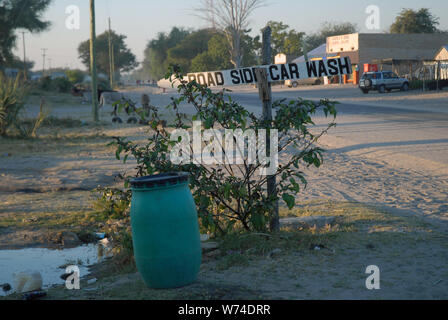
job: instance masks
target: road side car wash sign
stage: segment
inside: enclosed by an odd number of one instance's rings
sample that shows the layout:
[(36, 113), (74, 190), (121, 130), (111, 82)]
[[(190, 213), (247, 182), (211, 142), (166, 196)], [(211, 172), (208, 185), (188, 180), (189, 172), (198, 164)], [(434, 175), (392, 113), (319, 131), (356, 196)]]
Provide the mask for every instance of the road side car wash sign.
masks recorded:
[[(350, 60), (347, 56), (343, 58), (338, 58), (319, 60), (315, 60), (303, 63), (276, 64), (264, 66), (244, 68), (220, 71), (190, 73), (184, 77), (184, 81), (190, 82), (195, 81), (199, 83), (210, 87), (221, 86), (231, 86), (249, 84), (256, 84), (257, 80), (255, 70), (258, 68), (267, 68), (268, 82), (291, 80), (296, 80), (310, 78), (317, 78), (327, 76), (334, 76), (352, 73)], [(168, 81), (164, 83), (159, 83), (159, 87), (165, 87)]]

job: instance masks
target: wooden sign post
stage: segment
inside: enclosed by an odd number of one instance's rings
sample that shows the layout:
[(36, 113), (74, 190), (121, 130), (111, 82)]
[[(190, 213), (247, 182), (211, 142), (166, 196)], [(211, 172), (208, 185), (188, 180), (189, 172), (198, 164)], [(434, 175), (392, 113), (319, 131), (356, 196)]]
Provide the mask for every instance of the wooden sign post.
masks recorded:
[[(266, 143), (266, 148), (267, 156), (270, 157), (270, 133), (272, 118), (272, 92), (271, 85), (268, 81), (268, 74), (266, 68), (256, 68), (255, 73), (258, 85), (260, 98), (262, 102), (263, 120), (266, 125), (267, 132)], [(264, 28), (262, 32), (262, 64), (267, 65), (271, 64), (271, 28), (269, 27)], [(279, 212), (278, 201), (276, 201), (271, 212), (270, 229), (272, 231), (279, 231)], [(275, 175), (267, 177), (267, 193), (268, 197), (276, 196), (276, 179)]]
[(99, 122), (98, 99), (97, 75), (96, 44), (96, 29), (95, 22), (96, 24), (95, 17), (95, 0), (90, 0), (90, 63), (91, 79), (92, 101), (92, 110), (94, 122)]

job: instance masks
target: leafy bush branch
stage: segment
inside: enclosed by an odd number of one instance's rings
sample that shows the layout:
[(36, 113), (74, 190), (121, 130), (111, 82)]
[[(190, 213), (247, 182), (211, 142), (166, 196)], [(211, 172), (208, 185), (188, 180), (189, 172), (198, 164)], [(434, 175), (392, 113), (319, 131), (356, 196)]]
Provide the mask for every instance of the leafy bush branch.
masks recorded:
[[(122, 137), (115, 137), (112, 144), (116, 145), (116, 157), (126, 162), (130, 156), (137, 161), (136, 176), (141, 176), (174, 171), (185, 171), (191, 174), (190, 184), (197, 207), (203, 231), (226, 233), (238, 228), (250, 231), (265, 231), (273, 208), (278, 200), (283, 200), (289, 208), (294, 207), (296, 196), (307, 183), (303, 170), (311, 166), (320, 167), (323, 160), (323, 150), (315, 144), (334, 125), (337, 112), (335, 107), (336, 103), (328, 100), (322, 100), (318, 103), (301, 99), (291, 101), (283, 100), (276, 101), (273, 105), (275, 115), (272, 121), (267, 121), (248, 111), (226, 94), (226, 89), (215, 94), (211, 89), (194, 82), (184, 82), (181, 74), (174, 67), (165, 78), (177, 80), (180, 97), (172, 99), (171, 103), (167, 108), (175, 112), (175, 119), (170, 129), (165, 127), (156, 107), (136, 108), (134, 112), (141, 117), (141, 121), (149, 124), (148, 139), (145, 145), (139, 145)], [(254, 164), (248, 161), (248, 155), (242, 150), (237, 149), (242, 159), (241, 164), (222, 164), (208, 165), (201, 163), (174, 164), (170, 159), (170, 151), (178, 141), (171, 141), (172, 128), (192, 129), (193, 121), (201, 121), (202, 125), (201, 132), (207, 129), (238, 130), (243, 133), (249, 130), (255, 131), (259, 137), (265, 128), (268, 135), (271, 129), (278, 129), (278, 142), (279, 166), (274, 174), (277, 179), (276, 194), (270, 196), (266, 195), (267, 176), (257, 174), (266, 163), (258, 162)], [(330, 118), (328, 125), (322, 130), (316, 133), (310, 130), (315, 124), (311, 118), (321, 109), (325, 116)], [(188, 103), (194, 106), (196, 113), (191, 119), (179, 111), (180, 103)], [(234, 156), (227, 153), (221, 141), (220, 147), (225, 159)], [(129, 188), (128, 177), (125, 177), (125, 188)], [(125, 101), (118, 109), (127, 107)]]

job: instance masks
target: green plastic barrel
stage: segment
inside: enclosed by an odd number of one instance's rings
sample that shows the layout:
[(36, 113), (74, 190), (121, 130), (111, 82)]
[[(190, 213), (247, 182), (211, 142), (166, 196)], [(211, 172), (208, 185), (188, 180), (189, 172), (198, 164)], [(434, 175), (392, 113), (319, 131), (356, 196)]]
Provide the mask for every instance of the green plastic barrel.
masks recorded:
[(189, 177), (187, 173), (169, 173), (139, 178), (131, 180), (132, 191), (131, 214), (131, 220), (135, 261), (138, 269), (148, 287), (153, 288), (174, 288), (184, 286), (196, 281), (201, 262), (201, 245), (197, 213), (195, 203), (188, 185)]

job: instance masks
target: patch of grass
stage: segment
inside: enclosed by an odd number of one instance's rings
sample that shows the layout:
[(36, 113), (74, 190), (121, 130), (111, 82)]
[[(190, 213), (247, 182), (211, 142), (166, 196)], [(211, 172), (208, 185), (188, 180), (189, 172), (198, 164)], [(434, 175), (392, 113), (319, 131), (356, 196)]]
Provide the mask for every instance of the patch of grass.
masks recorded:
[(249, 260), (248, 256), (238, 252), (233, 252), (226, 255), (219, 260), (217, 265), (217, 269), (220, 270), (224, 270), (228, 269), (232, 267), (239, 266), (244, 267), (249, 265)]
[[(267, 234), (253, 233), (231, 234), (219, 239), (222, 256), (218, 261), (218, 268), (222, 270), (239, 265), (247, 265), (251, 258), (269, 258), (275, 252), (275, 259), (297, 252), (332, 255), (335, 249), (341, 252), (355, 248), (363, 247), (367, 250), (374, 250), (376, 246), (385, 245), (406, 241), (423, 237), (431, 231), (426, 224), (415, 218), (405, 218), (395, 216), (371, 206), (358, 203), (341, 203), (322, 201), (301, 204), (293, 210), (281, 209), (281, 216), (310, 216), (314, 215), (337, 216), (336, 223), (332, 226), (327, 226), (320, 229), (314, 228), (303, 228), (295, 230), (285, 229), (277, 233)], [(313, 249), (319, 245), (324, 248), (318, 251)]]

